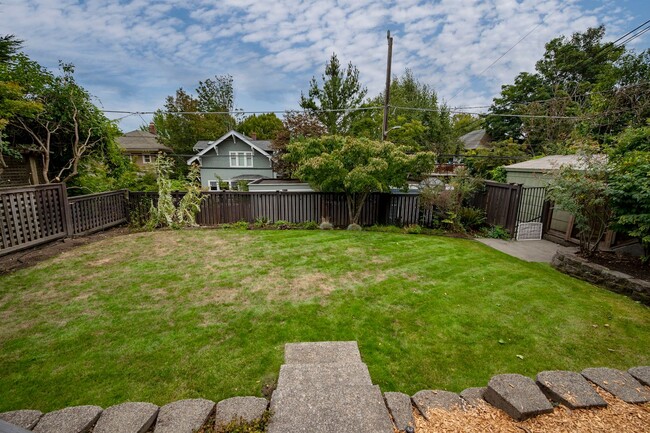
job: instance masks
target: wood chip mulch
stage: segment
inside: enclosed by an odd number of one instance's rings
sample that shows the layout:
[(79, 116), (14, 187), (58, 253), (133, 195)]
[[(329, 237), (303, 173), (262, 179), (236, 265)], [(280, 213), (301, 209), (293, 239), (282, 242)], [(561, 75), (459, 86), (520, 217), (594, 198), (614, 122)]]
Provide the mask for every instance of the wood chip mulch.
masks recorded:
[(487, 404), (482, 405), (478, 408), (469, 408), (465, 410), (446, 411), (437, 409), (430, 412), (430, 421), (426, 421), (423, 417), (416, 413), (416, 433), (445, 433), (449, 432), (476, 433), (603, 433), (650, 433), (650, 402), (643, 405), (632, 405), (615, 398), (599, 388), (598, 392), (608, 404), (607, 408), (578, 410), (571, 410), (563, 406), (557, 406), (552, 413), (532, 418), (522, 422), (517, 422), (510, 418), (506, 413)]

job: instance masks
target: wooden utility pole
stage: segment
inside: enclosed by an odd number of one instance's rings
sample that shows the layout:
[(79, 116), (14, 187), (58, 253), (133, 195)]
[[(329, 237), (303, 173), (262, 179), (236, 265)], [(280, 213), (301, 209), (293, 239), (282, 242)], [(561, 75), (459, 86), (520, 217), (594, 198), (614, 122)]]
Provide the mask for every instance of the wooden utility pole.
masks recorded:
[(390, 95), (391, 73), (392, 57), (392, 53), (393, 39), (390, 34), (390, 31), (387, 32), (388, 50), (387, 63), (386, 80), (386, 84), (384, 104), (383, 120), (382, 129), (382, 141), (386, 140), (388, 131), (388, 118)]

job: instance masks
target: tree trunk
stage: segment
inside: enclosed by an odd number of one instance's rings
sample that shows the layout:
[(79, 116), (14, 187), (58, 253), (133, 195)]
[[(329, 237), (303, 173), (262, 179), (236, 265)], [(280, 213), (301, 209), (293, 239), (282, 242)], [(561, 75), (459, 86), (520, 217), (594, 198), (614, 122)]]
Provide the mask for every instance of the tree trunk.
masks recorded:
[(359, 218), (366, 200), (370, 192), (364, 192), (362, 193), (350, 193), (346, 194), (346, 196), (348, 207), (348, 211), (350, 224), (358, 224)]

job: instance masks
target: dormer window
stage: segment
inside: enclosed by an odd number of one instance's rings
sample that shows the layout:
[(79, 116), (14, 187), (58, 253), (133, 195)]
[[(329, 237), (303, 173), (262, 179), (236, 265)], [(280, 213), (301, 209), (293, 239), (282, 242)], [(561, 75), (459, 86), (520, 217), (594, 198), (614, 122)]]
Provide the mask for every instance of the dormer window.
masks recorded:
[(232, 151), (229, 153), (230, 157), (230, 167), (253, 167), (253, 152), (243, 151)]

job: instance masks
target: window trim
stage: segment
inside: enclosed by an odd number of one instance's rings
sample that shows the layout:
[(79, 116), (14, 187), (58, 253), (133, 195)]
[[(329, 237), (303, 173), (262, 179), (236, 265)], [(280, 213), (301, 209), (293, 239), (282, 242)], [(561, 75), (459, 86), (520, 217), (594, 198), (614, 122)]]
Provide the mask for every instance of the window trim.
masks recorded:
[(149, 154), (143, 154), (142, 157), (143, 164), (149, 164), (153, 162), (153, 156)]
[[(219, 180), (208, 180), (208, 187), (209, 191), (220, 191), (220, 189)], [(215, 188), (217, 189), (212, 189)]]
[[(229, 151), (229, 161), (230, 167), (243, 168), (250, 168), (254, 167), (253, 158), (253, 151)], [(242, 155), (244, 158), (244, 163), (242, 166), (240, 163), (240, 158)], [(232, 164), (234, 160), (235, 164)]]

